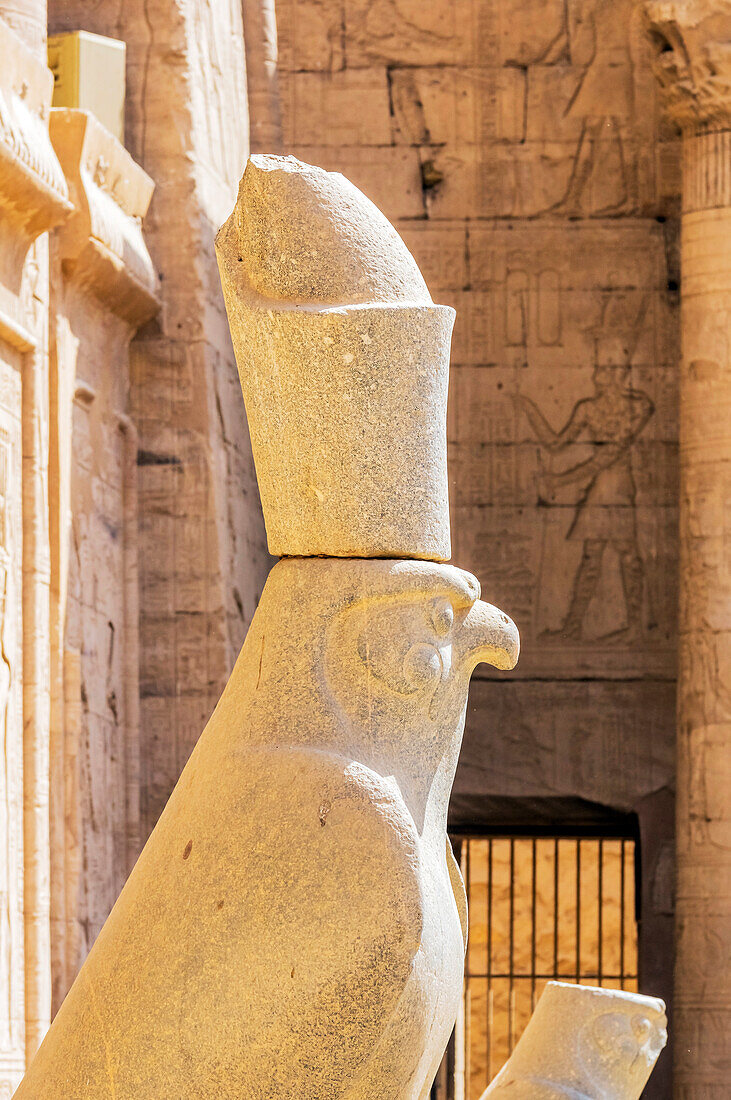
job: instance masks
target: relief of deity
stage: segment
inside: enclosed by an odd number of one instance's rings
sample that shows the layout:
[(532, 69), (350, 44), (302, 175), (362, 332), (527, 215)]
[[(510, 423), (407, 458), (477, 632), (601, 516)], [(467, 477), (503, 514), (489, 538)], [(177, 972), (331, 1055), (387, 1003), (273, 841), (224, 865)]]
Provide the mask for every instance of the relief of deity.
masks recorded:
[(513, 396), (518, 408), (522, 410), (538, 442), (551, 454), (561, 453), (578, 441), (592, 444), (592, 455), (560, 472), (544, 472), (539, 481), (539, 495), (545, 503), (554, 503), (557, 491), (565, 487), (579, 487), (581, 492), (566, 538), (582, 544), (582, 558), (574, 580), (568, 611), (558, 629), (546, 631), (543, 637), (583, 641), (588, 608), (598, 589), (605, 552), (610, 548), (616, 552), (620, 563), (627, 626), (603, 637), (601, 641), (634, 642), (641, 636), (644, 570), (638, 546), (636, 518), (636, 487), (632, 469), (631, 448), (653, 415), (654, 405), (648, 394), (631, 388), (629, 355), (622, 340), (604, 340), (597, 351), (593, 376), (594, 394), (577, 402), (564, 426), (555, 431), (535, 403), (520, 392)]

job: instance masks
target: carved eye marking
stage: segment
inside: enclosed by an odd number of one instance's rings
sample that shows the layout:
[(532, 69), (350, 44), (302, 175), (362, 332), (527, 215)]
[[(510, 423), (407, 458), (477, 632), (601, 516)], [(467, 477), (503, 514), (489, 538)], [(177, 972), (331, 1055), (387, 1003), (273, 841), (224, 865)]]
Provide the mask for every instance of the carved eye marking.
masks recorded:
[(438, 651), (432, 646), (425, 643), (418, 643), (409, 649), (404, 660), (404, 676), (409, 685), (416, 689), (430, 682), (440, 679), (443, 671), (442, 660)]
[(639, 1044), (644, 1044), (650, 1036), (652, 1028), (651, 1023), (647, 1017), (640, 1015), (635, 1015), (631, 1021), (632, 1030)]
[(453, 626), (454, 620), (454, 613), (453, 608), (449, 600), (445, 598), (438, 598), (433, 601), (431, 608), (431, 621), (435, 631), (438, 636), (445, 636), (449, 633)]

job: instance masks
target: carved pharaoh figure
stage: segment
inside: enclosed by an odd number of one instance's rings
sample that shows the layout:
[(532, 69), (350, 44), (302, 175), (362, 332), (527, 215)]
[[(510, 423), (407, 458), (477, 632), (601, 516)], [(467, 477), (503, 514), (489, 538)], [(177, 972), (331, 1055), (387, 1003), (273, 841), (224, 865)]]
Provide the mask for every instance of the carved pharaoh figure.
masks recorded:
[(566, 538), (582, 546), (582, 557), (574, 579), (568, 610), (559, 628), (544, 632), (545, 639), (582, 641), (591, 602), (597, 592), (606, 553), (610, 547), (616, 554), (620, 565), (626, 626), (595, 641), (627, 643), (638, 641), (642, 636), (644, 569), (639, 550), (636, 515), (636, 487), (632, 464), (632, 448), (654, 414), (654, 405), (649, 395), (631, 385), (631, 360), (637, 332), (618, 334), (611, 328), (596, 338), (593, 377), (594, 394), (577, 402), (564, 426), (555, 431), (535, 403), (520, 392), (513, 396), (517, 407), (522, 410), (539, 443), (551, 454), (561, 454), (578, 442), (593, 444), (593, 454), (559, 472), (546, 472), (540, 477), (539, 492), (544, 500), (553, 501), (557, 489), (572, 488), (579, 494)]

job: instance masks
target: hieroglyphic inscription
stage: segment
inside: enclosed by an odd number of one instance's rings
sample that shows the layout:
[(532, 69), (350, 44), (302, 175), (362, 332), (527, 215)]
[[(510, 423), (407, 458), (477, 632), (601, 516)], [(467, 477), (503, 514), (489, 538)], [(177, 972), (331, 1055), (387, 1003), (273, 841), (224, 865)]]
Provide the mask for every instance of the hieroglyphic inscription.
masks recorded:
[(612, 549), (619, 558), (626, 626), (600, 635), (596, 640), (624, 643), (642, 638), (644, 566), (639, 552), (636, 518), (636, 487), (632, 471), (631, 448), (655, 410), (647, 393), (632, 390), (630, 382), (631, 364), (621, 352), (616, 361), (596, 362), (593, 374), (594, 394), (577, 402), (562, 429), (554, 430), (533, 401), (519, 392), (514, 395), (542, 447), (552, 455), (567, 451), (577, 440), (588, 438), (594, 446), (592, 455), (558, 471), (550, 468), (541, 474), (538, 486), (539, 500), (554, 503), (558, 489), (574, 486), (578, 493), (575, 511), (566, 537), (581, 544), (582, 558), (574, 579), (568, 610), (558, 627), (544, 631), (542, 637), (547, 640), (584, 640), (587, 612), (597, 592), (606, 551)]

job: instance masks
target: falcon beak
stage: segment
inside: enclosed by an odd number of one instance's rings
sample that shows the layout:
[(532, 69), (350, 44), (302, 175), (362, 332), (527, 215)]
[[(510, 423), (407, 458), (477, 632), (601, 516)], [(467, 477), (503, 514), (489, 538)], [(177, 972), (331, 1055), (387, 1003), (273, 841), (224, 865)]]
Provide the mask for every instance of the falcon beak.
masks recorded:
[(495, 606), (479, 600), (473, 604), (463, 622), (461, 631), (465, 639), (465, 658), (471, 672), (480, 663), (488, 663), (501, 670), (511, 670), (517, 665), (520, 648), (519, 633), (514, 623), (508, 616)]

